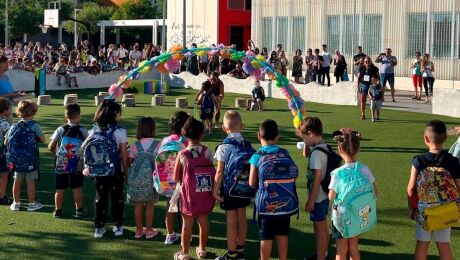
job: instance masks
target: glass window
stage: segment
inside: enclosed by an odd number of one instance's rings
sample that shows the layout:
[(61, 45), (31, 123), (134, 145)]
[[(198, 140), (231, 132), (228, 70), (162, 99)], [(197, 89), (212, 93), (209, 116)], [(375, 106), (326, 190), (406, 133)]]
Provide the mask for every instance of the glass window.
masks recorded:
[[(357, 15), (345, 15), (344, 18), (343, 35), (342, 50), (340, 50), (342, 54), (349, 55), (353, 55), (357, 45), (358, 45), (359, 27), (359, 16)], [(337, 30), (340, 30), (340, 25), (339, 25)], [(332, 52), (336, 49), (331, 49)], [(365, 48), (364, 46), (364, 50), (366, 50)]]
[(288, 49), (287, 39), (288, 35), (288, 18), (286, 17), (277, 17), (277, 40), (276, 44), (282, 44), (285, 50)]
[(377, 55), (382, 51), (381, 40), (382, 33), (381, 28), (381, 23), (382, 19), (381, 15), (363, 15), (363, 29), (362, 36), (363, 42), (362, 44), (366, 54), (371, 55)]
[(431, 56), (437, 58), (435, 57), (442, 58), (451, 57), (451, 48), (455, 48), (451, 44), (452, 21), (452, 17), (451, 13), (433, 13), (431, 16), (431, 34), (432, 32), (430, 43), (430, 48)]
[(426, 50), (426, 39), (427, 17), (427, 13), (412, 13), (408, 15), (407, 44), (407, 50), (406, 57), (413, 57), (416, 51), (420, 51), (423, 54)]
[(228, 9), (244, 10), (245, 8), (245, 0), (228, 0)]
[(265, 47), (269, 50), (270, 50), (275, 46), (272, 46), (272, 34), (273, 36), (272, 25), (273, 19), (270, 17), (263, 17), (262, 20), (262, 46), (260, 47)]
[(327, 16), (327, 26), (328, 30), (327, 37), (327, 41), (326, 43), (328, 46), (329, 51), (332, 52), (336, 49), (339, 49), (340, 39), (340, 16), (336, 15), (330, 15), (332, 16)]
[(305, 29), (306, 22), (305, 17), (301, 16), (297, 17), (293, 17), (292, 20), (292, 33), (291, 31), (292, 39), (292, 51), (295, 51), (296, 49), (300, 49), (304, 52), (303, 48), (305, 47)]

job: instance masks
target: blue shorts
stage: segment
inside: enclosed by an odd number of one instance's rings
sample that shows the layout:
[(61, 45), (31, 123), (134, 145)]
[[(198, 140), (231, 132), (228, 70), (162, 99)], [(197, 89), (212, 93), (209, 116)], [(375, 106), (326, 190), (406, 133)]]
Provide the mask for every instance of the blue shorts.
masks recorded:
[(361, 95), (367, 96), (368, 94), (369, 89), (370, 87), (369, 85), (363, 84), (361, 82), (360, 87), (360, 91)]
[(0, 174), (3, 173), (9, 173), (9, 171), (7, 165), (6, 159), (6, 155), (5, 155), (0, 158)]
[(388, 85), (389, 83), (391, 89), (394, 89), (394, 84), (395, 78), (394, 73), (381, 73), (380, 76), (380, 81), (383, 88), (385, 88), (386, 83), (388, 80)]
[(311, 213), (310, 211), (310, 220), (314, 222), (316, 222), (325, 221), (328, 214), (329, 203), (329, 199), (326, 199), (321, 202), (317, 203), (314, 204), (314, 209)]
[(276, 236), (287, 236), (289, 235), (290, 227), (290, 216), (284, 217), (277, 217), (273, 218), (267, 217), (261, 217), (259, 214), (259, 236), (260, 240), (274, 240)]

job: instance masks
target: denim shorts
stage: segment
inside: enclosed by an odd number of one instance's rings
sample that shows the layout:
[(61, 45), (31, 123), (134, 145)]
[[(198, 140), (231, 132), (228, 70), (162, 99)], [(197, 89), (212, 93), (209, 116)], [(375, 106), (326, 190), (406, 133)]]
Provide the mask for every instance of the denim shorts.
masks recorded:
[(325, 221), (328, 214), (329, 203), (329, 199), (326, 199), (322, 201), (314, 204), (314, 209), (311, 213), (310, 211), (310, 220), (314, 222), (316, 222)]
[(387, 81), (389, 85), (392, 90), (394, 87), (395, 78), (394, 73), (381, 73), (380, 76), (380, 81), (382, 85), (382, 86), (384, 89)]
[(365, 84), (362, 84), (361, 82), (360, 87), (360, 91), (361, 95), (366, 96), (368, 95), (368, 93), (370, 86)]

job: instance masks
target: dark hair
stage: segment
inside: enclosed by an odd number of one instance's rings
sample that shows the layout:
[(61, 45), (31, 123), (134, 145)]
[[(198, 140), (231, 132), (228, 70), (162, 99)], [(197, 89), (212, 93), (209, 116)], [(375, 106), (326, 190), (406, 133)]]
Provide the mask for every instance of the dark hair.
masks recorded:
[(301, 122), (300, 129), (301, 133), (304, 134), (308, 134), (306, 133), (311, 132), (316, 135), (321, 136), (322, 136), (323, 132), (323, 126), (321, 120), (317, 117), (307, 117)]
[(170, 120), (168, 125), (170, 134), (174, 134), (181, 135), (181, 132), (182, 128), (190, 116), (186, 112), (182, 111), (176, 111), (173, 116)]
[(0, 97), (0, 113), (2, 113), (10, 109), (11, 105), (10, 101), (7, 99), (3, 97)]
[(218, 71), (214, 71), (211, 73), (211, 77), (214, 77), (219, 78), (220, 74)]
[(333, 138), (339, 143), (337, 145), (341, 150), (344, 153), (350, 156), (354, 156), (355, 155), (359, 152), (360, 146), (360, 138), (361, 137), (356, 134), (352, 133), (344, 133), (341, 135), (339, 135)]
[(97, 124), (98, 126), (102, 127), (106, 127), (109, 125), (116, 125), (117, 123), (115, 119), (118, 112), (121, 116), (121, 106), (113, 100), (111, 99), (105, 99), (101, 105), (98, 108), (93, 119), (93, 122)]
[(65, 110), (65, 114), (68, 119), (74, 119), (81, 114), (81, 110), (79, 105), (75, 103), (76, 104), (70, 104), (66, 105)]
[(205, 129), (203, 123), (190, 116), (184, 125), (182, 129), (184, 136), (192, 140), (199, 140), (203, 135)]
[(153, 118), (151, 117), (146, 116), (142, 118), (138, 121), (138, 122), (136, 134), (136, 138), (139, 140), (143, 138), (151, 138), (155, 137), (155, 122)]
[(1, 57), (0, 55), (0, 64), (3, 63), (7, 63), (8, 62), (8, 58), (7, 57), (2, 55)]
[(317, 47), (314, 51), (315, 52), (319, 52), (320, 51)]
[(322, 44), (322, 47), (326, 47), (327, 49), (327, 45), (326, 44)]
[(362, 49), (362, 46), (359, 46), (356, 48), (361, 49)]
[(206, 80), (208, 81), (203, 82), (202, 85), (202, 90), (207, 91), (209, 91), (211, 88), (212, 87), (210, 81)]
[(441, 144), (445, 142), (447, 138), (447, 128), (444, 122), (439, 120), (432, 120), (428, 122), (427, 121), (426, 128), (429, 133), (429, 140), (435, 144)]
[(415, 54), (415, 55), (419, 55), (420, 57), (421, 53), (420, 51), (416, 51)]
[(278, 126), (275, 120), (265, 120), (260, 126), (259, 131), (261, 138), (268, 141), (274, 141), (278, 136)]

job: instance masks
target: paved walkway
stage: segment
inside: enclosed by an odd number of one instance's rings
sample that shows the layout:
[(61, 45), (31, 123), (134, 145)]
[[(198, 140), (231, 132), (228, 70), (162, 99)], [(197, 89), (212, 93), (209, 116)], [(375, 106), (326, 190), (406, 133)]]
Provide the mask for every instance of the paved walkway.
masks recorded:
[(421, 100), (411, 100), (414, 95), (414, 91), (410, 91), (396, 90), (395, 97), (396, 102), (391, 102), (391, 95), (389, 90), (385, 90), (385, 101), (382, 106), (386, 109), (390, 109), (406, 111), (432, 114), (432, 103), (424, 103), (424, 98)]

